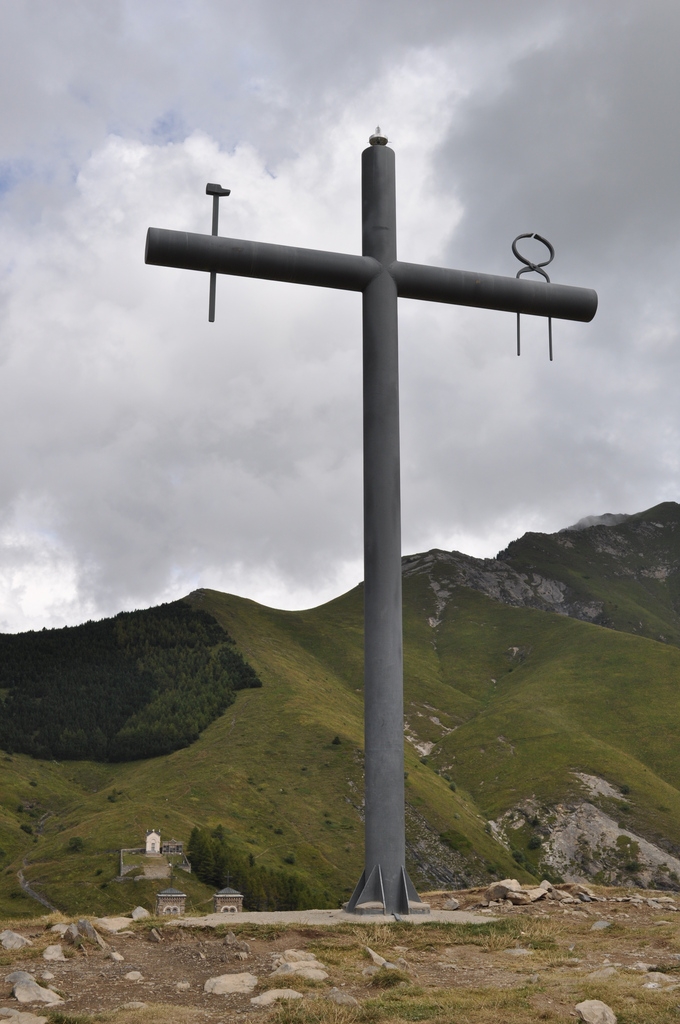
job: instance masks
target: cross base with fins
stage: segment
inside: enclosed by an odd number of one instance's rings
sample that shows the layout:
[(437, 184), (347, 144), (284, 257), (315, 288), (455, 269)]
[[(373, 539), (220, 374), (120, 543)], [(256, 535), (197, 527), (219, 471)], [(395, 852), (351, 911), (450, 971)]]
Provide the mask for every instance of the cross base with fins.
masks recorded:
[(363, 915), (395, 915), (430, 914), (430, 906), (421, 900), (405, 868), (402, 866), (396, 896), (396, 905), (392, 908), (386, 899), (381, 866), (377, 863), (372, 869), (367, 879), (364, 871), (345, 909), (347, 913)]

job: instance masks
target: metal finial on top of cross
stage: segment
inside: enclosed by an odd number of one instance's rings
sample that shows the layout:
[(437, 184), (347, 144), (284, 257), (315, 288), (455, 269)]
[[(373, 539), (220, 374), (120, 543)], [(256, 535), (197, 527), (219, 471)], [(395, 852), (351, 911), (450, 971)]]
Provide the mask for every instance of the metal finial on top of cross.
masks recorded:
[(408, 298), (588, 322), (595, 316), (598, 295), (591, 289), (408, 263), (397, 260), (395, 154), (378, 128), (362, 154), (362, 256), (153, 228), (148, 230), (145, 257), (147, 264), (356, 291), (362, 294), (363, 322), (364, 573), (365, 829), (365, 868), (346, 909), (360, 913), (411, 914), (425, 910), (406, 871), (405, 850), (401, 539), (398, 362), (398, 298)]

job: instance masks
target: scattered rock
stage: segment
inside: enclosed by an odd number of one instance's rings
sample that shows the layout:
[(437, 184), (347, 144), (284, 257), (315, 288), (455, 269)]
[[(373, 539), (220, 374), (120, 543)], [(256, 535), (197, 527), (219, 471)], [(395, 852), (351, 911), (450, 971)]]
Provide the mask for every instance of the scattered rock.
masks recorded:
[(541, 886), (537, 887), (533, 887), (530, 889), (525, 890), (531, 902), (534, 902), (538, 900), (543, 899), (547, 896), (548, 890), (547, 890)]
[(513, 891), (518, 892), (523, 888), (516, 879), (506, 879), (492, 883), (487, 889), (484, 895), (486, 900), (501, 900), (506, 899), (509, 892)]
[(365, 948), (374, 964), (378, 966), (383, 966), (387, 962), (386, 959), (381, 956), (371, 949), (370, 947), (366, 946)]
[(44, 988), (33, 981), (19, 981), (14, 985), (12, 993), (19, 1003), (28, 1003), (43, 1002), (47, 1004), (55, 1005), (63, 1002), (62, 998), (55, 992), (48, 988)]
[(307, 980), (320, 981), (326, 980), (329, 976), (327, 972), (319, 968), (305, 966), (302, 966), (295, 972), (295, 976), (307, 979)]
[(41, 975), (41, 980), (46, 981), (50, 981), (54, 980), (55, 976), (51, 971), (44, 971)]
[(235, 958), (241, 961), (245, 961), (249, 958), (249, 954), (245, 952), (241, 951), (239, 951), (235, 954)]
[(139, 920), (151, 917), (150, 912), (141, 906), (137, 906), (132, 912), (130, 916), (131, 916), (132, 920)]
[(240, 973), (238, 974), (227, 974), (207, 979), (204, 985), (204, 991), (218, 995), (226, 995), (236, 993), (250, 993), (257, 985), (258, 981), (257, 977), (249, 973)]
[(110, 959), (116, 962), (123, 962), (124, 960), (123, 955), (116, 951), (112, 951), (107, 955)]
[[(455, 898), (451, 898), (443, 903), (443, 909), (449, 911), (454, 911), (459, 909), (460, 905), (459, 901)], [(348, 998), (353, 998), (352, 996)], [(356, 1000), (353, 1001), (356, 1002)]]
[(176, 983), (176, 990), (179, 992), (188, 991), (192, 987), (188, 981), (181, 981)]
[(0, 1017), (9, 1020), (9, 1024), (49, 1024), (47, 1017), (37, 1016), (30, 1012), (24, 1012), (8, 1008), (0, 1008)]
[(162, 937), (156, 928), (152, 928), (150, 932), (148, 937), (151, 942), (159, 943), (162, 941)]
[(599, 1000), (586, 1000), (576, 1005), (575, 1009), (580, 1020), (586, 1022), (586, 1024), (617, 1024), (617, 1019), (611, 1008), (606, 1004)]
[(9, 930), (0, 931), (0, 942), (5, 949), (11, 950), (15, 950), (32, 945), (32, 942), (18, 933)]
[(652, 965), (644, 962), (636, 962), (632, 967), (633, 970), (646, 972), (651, 970)]
[[(126, 917), (105, 917), (103, 918), (95, 918), (96, 925), (103, 930), (112, 933), (117, 933), (124, 929), (128, 929), (133, 919)], [(61, 926), (55, 926), (54, 931), (58, 927), (63, 927)]]
[(514, 905), (529, 905), (532, 901), (528, 893), (523, 890), (510, 890), (507, 894), (506, 899)]
[(291, 1000), (303, 998), (303, 994), (292, 989), (271, 989), (256, 997), (251, 998), (250, 1003), (255, 1006), (269, 1006), (280, 1000)]
[(597, 920), (592, 926), (590, 930), (595, 931), (603, 930), (611, 927), (611, 922), (606, 921), (602, 920)]
[(601, 981), (609, 979), (618, 973), (616, 969), (611, 966), (607, 966), (594, 971), (587, 975), (588, 980)]
[(86, 919), (79, 919), (75, 926), (71, 925), (64, 934), (66, 938), (70, 933), (70, 929), (75, 927), (79, 936), (86, 940), (97, 944), (102, 948), (108, 948), (107, 945), (90, 922)]
[(139, 982), (143, 980), (143, 974), (139, 971), (130, 971), (124, 976), (126, 980), (135, 982)]
[(54, 925), (49, 929), (52, 932), (63, 936), (67, 929), (68, 925), (64, 923), (58, 923)]
[(676, 979), (664, 973), (655, 971), (649, 971), (644, 979), (647, 984), (652, 983), (661, 986), (675, 983)]
[(27, 982), (35, 982), (35, 976), (28, 972), (21, 970), (16, 970), (5, 977), (5, 982), (12, 985), (18, 982), (26, 981)]
[(315, 955), (304, 950), (292, 949), (288, 949), (276, 959), (281, 963), (286, 962), (290, 963), (316, 961)]
[(43, 952), (42, 958), (47, 961), (66, 961), (66, 958), (62, 950), (61, 944), (48, 945)]
[(339, 1005), (354, 1006), (359, 1005), (359, 1001), (354, 997), (348, 993), (343, 991), (337, 987), (333, 987), (327, 994), (327, 999)]
[(82, 943), (82, 938), (78, 931), (77, 925), (72, 923), (73, 924), (68, 925), (62, 935), (63, 939), (71, 944), (78, 946)]
[(380, 967), (374, 964), (373, 964), (362, 970), (362, 975), (367, 976), (372, 976), (376, 974), (380, 971)]
[[(250, 953), (251, 949), (249, 943), (238, 939), (233, 932), (228, 932), (224, 940), (225, 945), (232, 947), (241, 952)], [(309, 959), (310, 955), (304, 954), (304, 959)], [(299, 952), (301, 951), (289, 950), (288, 952)], [(286, 954), (284, 952), (283, 957), (285, 958)]]

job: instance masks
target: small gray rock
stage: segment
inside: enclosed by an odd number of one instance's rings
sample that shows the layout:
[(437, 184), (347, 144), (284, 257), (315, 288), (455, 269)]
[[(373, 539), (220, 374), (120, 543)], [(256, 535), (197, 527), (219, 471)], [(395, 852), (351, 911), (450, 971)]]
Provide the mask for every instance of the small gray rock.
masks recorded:
[(5, 949), (11, 950), (15, 950), (32, 945), (31, 941), (18, 933), (10, 930), (5, 930), (0, 933), (0, 942)]
[(606, 1004), (599, 1000), (586, 1000), (576, 1005), (575, 1009), (578, 1015), (579, 1019), (587, 1024), (617, 1024), (617, 1019), (611, 1008)]
[(162, 941), (162, 937), (156, 928), (152, 928), (149, 934), (149, 941), (159, 943)]
[(64, 962), (66, 958), (63, 953), (61, 944), (48, 945), (43, 952), (42, 958), (47, 961), (59, 961)]
[(354, 1006), (359, 1005), (359, 1001), (349, 993), (343, 992), (340, 988), (334, 987), (327, 993), (327, 999), (339, 1005)]
[(251, 998), (250, 1003), (255, 1006), (270, 1006), (280, 1000), (295, 1000), (303, 998), (303, 994), (293, 989), (271, 989), (256, 997)]
[(449, 911), (454, 911), (459, 909), (460, 905), (459, 901), (455, 898), (451, 898), (443, 903), (443, 909)]
[(15, 983), (12, 994), (20, 1003), (29, 1003), (42, 1002), (53, 1005), (58, 1004), (63, 1002), (62, 998), (55, 992), (50, 989), (44, 988), (33, 981), (22, 981)]
[(124, 976), (126, 980), (130, 981), (139, 982), (143, 980), (143, 974), (139, 971), (130, 971)]
[(606, 921), (602, 920), (597, 920), (592, 926), (590, 930), (595, 931), (603, 930), (611, 927), (611, 922)]
[(120, 962), (124, 961), (123, 955), (116, 951), (112, 951), (107, 955), (110, 959), (116, 962)]
[(610, 979), (617, 974), (617, 970), (612, 966), (607, 966), (594, 971), (587, 975), (588, 980), (601, 981)]
[(5, 977), (5, 982), (12, 985), (18, 982), (35, 982), (35, 976), (28, 972), (22, 970), (18, 970), (13, 972)]
[(204, 992), (219, 995), (237, 993), (251, 993), (257, 985), (258, 981), (257, 977), (249, 973), (240, 973), (217, 976), (207, 979), (204, 985)]

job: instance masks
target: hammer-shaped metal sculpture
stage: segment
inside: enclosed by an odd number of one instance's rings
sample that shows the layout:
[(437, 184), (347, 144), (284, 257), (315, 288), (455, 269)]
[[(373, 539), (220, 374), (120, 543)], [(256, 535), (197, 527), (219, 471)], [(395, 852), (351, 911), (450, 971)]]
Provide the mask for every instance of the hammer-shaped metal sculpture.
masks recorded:
[(346, 909), (361, 913), (410, 914), (425, 910), (406, 871), (405, 850), (402, 617), (398, 363), (398, 297), (402, 297), (588, 322), (597, 309), (597, 294), (589, 289), (406, 263), (396, 259), (395, 157), (379, 127), (362, 155), (362, 256), (152, 228), (148, 229), (145, 262), (156, 265), (356, 291), (363, 295), (364, 515), (365, 699), (365, 869)]

